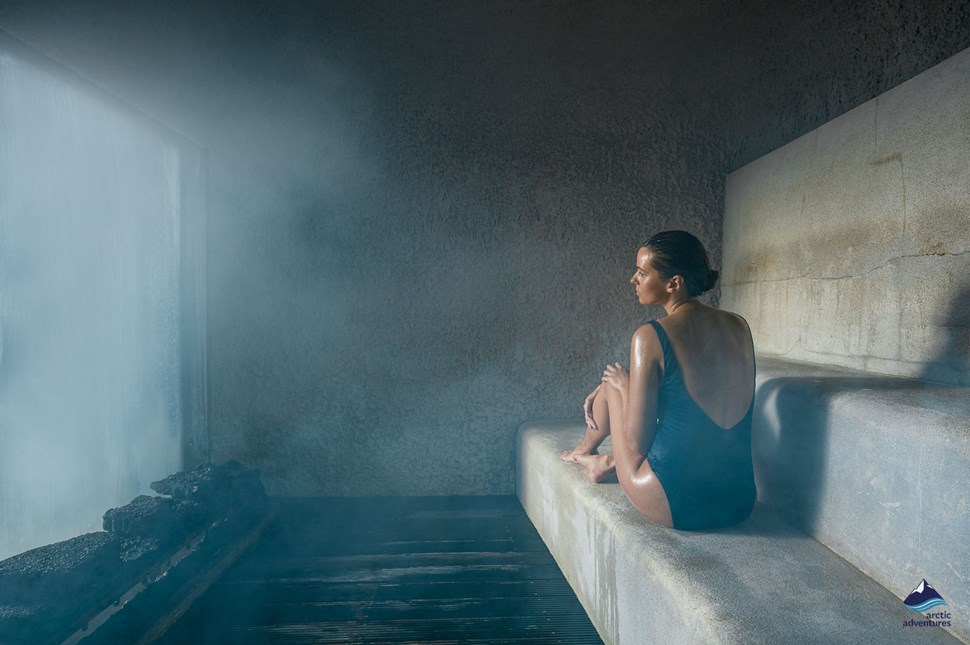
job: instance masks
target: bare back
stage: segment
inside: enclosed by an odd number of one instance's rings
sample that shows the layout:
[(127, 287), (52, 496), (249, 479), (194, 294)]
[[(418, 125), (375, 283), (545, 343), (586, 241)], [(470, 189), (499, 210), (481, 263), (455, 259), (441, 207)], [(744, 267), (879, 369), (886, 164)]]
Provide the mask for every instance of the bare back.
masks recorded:
[(746, 414), (751, 404), (754, 387), (754, 351), (749, 328), (741, 316), (696, 303), (692, 303), (658, 321), (667, 333), (671, 347), (679, 364), (687, 392), (697, 405), (714, 423), (723, 428), (733, 428)]

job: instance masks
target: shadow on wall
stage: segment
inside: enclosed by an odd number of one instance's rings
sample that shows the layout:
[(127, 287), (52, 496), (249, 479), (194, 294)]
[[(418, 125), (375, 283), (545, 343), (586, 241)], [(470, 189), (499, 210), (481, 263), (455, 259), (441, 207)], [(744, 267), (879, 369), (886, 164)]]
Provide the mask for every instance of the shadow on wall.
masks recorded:
[(921, 376), (924, 380), (957, 385), (965, 387), (970, 386), (970, 281), (959, 290), (957, 297), (953, 300), (946, 316), (938, 328), (944, 338), (934, 359), (928, 363)]
[(759, 503), (777, 507), (797, 525), (809, 532), (817, 517), (819, 501), (823, 491), (828, 439), (828, 415), (825, 400), (807, 401), (804, 395), (806, 387), (816, 386), (820, 390), (825, 389), (822, 385), (802, 378), (779, 378), (768, 381), (757, 390), (752, 428), (752, 448)]
[[(917, 440), (899, 419), (918, 419), (925, 415), (966, 419), (966, 388), (970, 383), (970, 282), (959, 290), (944, 318), (930, 322), (941, 336), (938, 352), (917, 378), (876, 375), (850, 376), (822, 376), (810, 373), (769, 379), (758, 388), (754, 415), (752, 441), (759, 501), (779, 509), (800, 528), (812, 534), (825, 528), (820, 526), (821, 509), (827, 503), (836, 503), (848, 482), (860, 481), (858, 490), (873, 495), (873, 503), (878, 502), (878, 489), (903, 491), (907, 485), (903, 474), (879, 472), (876, 463), (893, 463), (892, 450), (904, 455), (910, 442)], [(885, 480), (870, 491), (870, 481)], [(873, 416), (873, 410), (880, 410), (878, 418)], [(957, 433), (965, 432), (961, 425)]]
[[(848, 495), (870, 494), (874, 513), (882, 498), (893, 498), (894, 491), (904, 495), (913, 482), (903, 462), (898, 469), (891, 464), (908, 461), (907, 455), (917, 454), (921, 433), (911, 433), (899, 419), (909, 419), (922, 411), (962, 416), (963, 390), (908, 378), (883, 376), (807, 377), (772, 378), (758, 389), (753, 427), (753, 451), (759, 502), (775, 507), (800, 528), (813, 535), (824, 532), (821, 516), (824, 506), (826, 515)], [(906, 413), (897, 418), (893, 415), (897, 408)]]

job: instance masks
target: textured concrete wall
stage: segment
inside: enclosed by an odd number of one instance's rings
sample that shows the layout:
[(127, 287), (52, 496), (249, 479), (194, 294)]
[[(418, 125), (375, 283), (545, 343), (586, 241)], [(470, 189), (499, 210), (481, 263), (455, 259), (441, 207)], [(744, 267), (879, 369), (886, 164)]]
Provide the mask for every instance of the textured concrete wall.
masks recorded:
[(723, 299), (725, 306), (744, 315), (751, 325), (759, 352), (964, 385), (970, 384), (970, 194), (970, 52), (965, 51), (728, 176), (725, 216)]
[(214, 455), (259, 466), (271, 494), (510, 493), (513, 489), (515, 428), (525, 417), (574, 415), (605, 362), (626, 359), (630, 332), (651, 313), (636, 307), (627, 283), (636, 244), (655, 229), (675, 226), (695, 231), (719, 259), (724, 168), (758, 156), (969, 45), (965, 2), (867, 0), (849, 8), (837, 0), (745, 3), (431, 2), (226, 3), (70, 2), (64, 0), (7, 0), (0, 8), (0, 27), (208, 146), (210, 167), (209, 296), (210, 431)]
[[(719, 234), (715, 130), (692, 131), (688, 117), (657, 107), (645, 85), (628, 87), (641, 74), (670, 101), (672, 80), (650, 60), (638, 60), (626, 50), (623, 66), (596, 61), (573, 49), (568, 36), (547, 34), (536, 44), (534, 9), (486, 5), (436, 13), (403, 3), (339, 17), (353, 25), (325, 25), (322, 34), (287, 28), (315, 43), (296, 70), (287, 50), (268, 63), (254, 54), (244, 63), (270, 67), (246, 95), (258, 104), (229, 116), (213, 149), (210, 355), (213, 447), (217, 455), (259, 465), (271, 492), (287, 494), (460, 494), (511, 493), (513, 484), (514, 431), (518, 423), (538, 412), (574, 415), (607, 361), (625, 358), (632, 329), (643, 316), (627, 283), (636, 247), (650, 231), (677, 223), (716, 245)], [(664, 167), (680, 146), (690, 148), (698, 166)], [(293, 76), (277, 87), (276, 73), (283, 69)], [(282, 112), (278, 123), (266, 112)]]

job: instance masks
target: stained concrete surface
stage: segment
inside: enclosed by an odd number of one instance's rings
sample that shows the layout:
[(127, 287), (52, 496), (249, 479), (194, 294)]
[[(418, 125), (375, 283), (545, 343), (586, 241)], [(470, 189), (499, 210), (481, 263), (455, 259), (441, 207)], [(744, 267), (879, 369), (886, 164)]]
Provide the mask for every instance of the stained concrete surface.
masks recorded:
[(968, 328), (970, 277), (970, 50), (963, 52), (729, 175), (725, 215), (723, 305), (747, 317), (760, 352), (808, 361), (846, 366), (888, 374), (920, 377), (958, 385), (970, 385), (970, 332)]
[(214, 459), (236, 458), (261, 468), (269, 492), (287, 495), (512, 493), (515, 429), (523, 417), (574, 414), (606, 362), (626, 359), (630, 332), (645, 318), (627, 284), (637, 243), (659, 228), (692, 229), (720, 260), (723, 174), (901, 82), (970, 44), (966, 26), (970, 8), (964, 2), (815, 2), (674, 3), (368, 2), (301, 3), (85, 2), (7, 0), (0, 8), (0, 27), (206, 146), (209, 164), (209, 418)]

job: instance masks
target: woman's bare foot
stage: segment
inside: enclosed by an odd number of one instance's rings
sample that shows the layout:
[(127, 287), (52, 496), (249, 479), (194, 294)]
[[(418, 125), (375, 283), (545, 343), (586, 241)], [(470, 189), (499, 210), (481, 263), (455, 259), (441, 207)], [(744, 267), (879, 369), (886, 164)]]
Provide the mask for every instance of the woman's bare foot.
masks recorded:
[(611, 453), (601, 455), (597, 454), (585, 455), (574, 455), (573, 461), (583, 467), (588, 478), (594, 483), (599, 483), (604, 481), (613, 474), (615, 480), (615, 464), (613, 456)]
[(598, 453), (596, 448), (591, 448), (583, 442), (582, 442), (571, 450), (567, 450), (560, 455), (561, 461), (568, 463), (574, 463), (575, 461), (574, 457), (581, 456), (597, 455)]
[(563, 452), (559, 458), (564, 462), (575, 462), (574, 457), (581, 456), (598, 455), (597, 448), (609, 434), (600, 430), (594, 430), (587, 426), (584, 436), (577, 446), (570, 450)]

